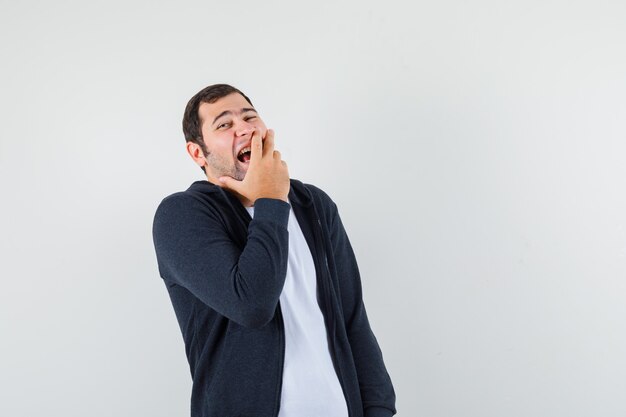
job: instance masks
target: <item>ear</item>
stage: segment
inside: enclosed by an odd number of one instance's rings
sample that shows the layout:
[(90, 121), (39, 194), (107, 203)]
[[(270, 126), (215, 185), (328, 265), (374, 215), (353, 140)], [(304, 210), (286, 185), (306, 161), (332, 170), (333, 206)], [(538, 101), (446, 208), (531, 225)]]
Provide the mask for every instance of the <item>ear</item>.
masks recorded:
[(187, 152), (198, 166), (203, 167), (206, 163), (202, 150), (198, 144), (191, 142), (186, 142), (186, 148)]

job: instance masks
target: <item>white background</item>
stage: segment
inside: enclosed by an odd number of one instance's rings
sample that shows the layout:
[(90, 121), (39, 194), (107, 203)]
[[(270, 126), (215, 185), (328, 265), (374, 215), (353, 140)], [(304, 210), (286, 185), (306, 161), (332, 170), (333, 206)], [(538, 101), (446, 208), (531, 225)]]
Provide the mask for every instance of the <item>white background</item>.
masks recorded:
[(289, 165), (291, 176), (324, 188), (337, 203), (359, 261), (368, 313), (396, 390), (398, 415), (439, 417), (626, 416), (626, 162), (626, 3), (622, 1), (431, 1), (259, 2), (200, 1), (188, 3), (100, 1), (4, 2), (0, 14), (0, 188), (1, 192), (0, 407), (1, 416), (188, 416), (191, 381), (180, 332), (156, 264), (151, 233), (153, 213), (162, 198), (204, 177), (185, 152), (181, 123), (184, 107), (193, 94), (211, 83), (226, 82), (244, 90), (276, 134), (276, 145)]

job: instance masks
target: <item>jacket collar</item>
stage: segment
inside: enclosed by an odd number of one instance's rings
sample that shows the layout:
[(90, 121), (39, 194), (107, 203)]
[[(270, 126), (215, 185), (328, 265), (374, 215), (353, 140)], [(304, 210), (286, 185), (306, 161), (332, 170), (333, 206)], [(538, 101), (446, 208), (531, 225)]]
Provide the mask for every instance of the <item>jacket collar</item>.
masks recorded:
[[(309, 207), (313, 202), (311, 193), (307, 187), (300, 181), (296, 179), (290, 179), (290, 190), (288, 196), (290, 202), (304, 207)], [(216, 192), (221, 193), (225, 192), (231, 196), (236, 198), (233, 194), (225, 189), (206, 180), (199, 180), (192, 183), (188, 189), (188, 191), (194, 191), (204, 193), (212, 193)]]

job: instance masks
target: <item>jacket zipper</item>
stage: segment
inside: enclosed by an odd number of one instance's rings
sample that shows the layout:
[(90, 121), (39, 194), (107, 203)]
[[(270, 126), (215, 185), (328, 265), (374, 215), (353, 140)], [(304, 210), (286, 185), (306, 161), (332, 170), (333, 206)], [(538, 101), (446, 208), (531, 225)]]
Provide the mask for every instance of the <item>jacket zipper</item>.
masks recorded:
[(279, 370), (279, 374), (276, 393), (275, 406), (276, 411), (273, 416), (278, 417), (280, 407), (284, 366), (285, 342), (285, 335), (284, 324), (280, 302), (279, 299), (277, 306), (277, 317), (278, 321), (280, 346)]
[[(346, 393), (345, 385), (340, 367), (338, 363), (335, 345), (335, 338), (336, 316), (332, 306), (332, 298), (328, 286), (331, 274), (329, 270), (326, 252), (326, 245), (323, 236), (322, 225), (313, 202), (313, 208), (317, 225), (313, 227), (316, 244), (316, 255), (315, 259), (316, 269), (320, 271), (325, 301), (326, 314), (331, 318), (330, 323), (332, 327), (332, 337), (330, 347), (331, 358), (335, 366), (339, 382), (343, 392), (348, 412), (348, 417), (352, 417), (352, 410), (349, 399)], [(279, 329), (280, 349), (280, 358), (279, 375), (276, 392), (274, 417), (278, 417), (280, 407), (284, 367), (285, 341), (285, 332), (281, 306), (279, 300), (277, 306), (277, 316)], [(243, 212), (250, 222), (252, 218), (249, 214), (244, 208)], [(321, 262), (320, 250), (324, 251), (324, 263)], [(327, 275), (328, 279), (324, 279), (324, 275)], [(326, 330), (328, 336), (329, 329)]]
[[(330, 282), (330, 272), (328, 268), (328, 264), (326, 252), (326, 246), (323, 237), (321, 236), (322, 230), (321, 222), (316, 212), (317, 227), (314, 227), (317, 244), (316, 256), (317, 264), (319, 265), (322, 276), (321, 282), (322, 281), (325, 298), (325, 306), (327, 313), (331, 318), (330, 322), (332, 329), (331, 333), (332, 337), (330, 345), (331, 356), (336, 368), (338, 379), (344, 395), (348, 412), (348, 417), (352, 416), (350, 401), (346, 392), (343, 376), (341, 369), (338, 362), (335, 346), (336, 336), (336, 325), (337, 317), (332, 307), (332, 299), (329, 288)], [(321, 262), (321, 257), (320, 250), (323, 250), (324, 254), (324, 263)], [(324, 275), (327, 275), (327, 279), (324, 279)]]

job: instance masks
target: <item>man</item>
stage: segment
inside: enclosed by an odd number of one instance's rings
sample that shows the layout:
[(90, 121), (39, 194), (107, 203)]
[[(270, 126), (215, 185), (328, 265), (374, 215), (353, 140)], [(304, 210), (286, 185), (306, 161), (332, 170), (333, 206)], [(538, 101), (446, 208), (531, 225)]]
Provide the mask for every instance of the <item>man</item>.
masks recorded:
[(232, 86), (217, 83), (202, 90), (187, 103), (183, 121), (187, 153), (204, 170), (207, 180), (194, 182), (186, 191), (173, 194), (162, 201), (155, 214), (153, 235), (160, 273), (166, 285), (182, 332), (193, 381), (191, 416), (222, 417), (378, 417), (395, 415), (395, 393), (378, 345), (370, 327), (362, 299), (360, 276), (354, 254), (335, 205), (328, 195), (315, 186), (289, 178), (288, 169), (275, 147), (273, 130), (268, 130), (248, 97)]

